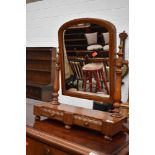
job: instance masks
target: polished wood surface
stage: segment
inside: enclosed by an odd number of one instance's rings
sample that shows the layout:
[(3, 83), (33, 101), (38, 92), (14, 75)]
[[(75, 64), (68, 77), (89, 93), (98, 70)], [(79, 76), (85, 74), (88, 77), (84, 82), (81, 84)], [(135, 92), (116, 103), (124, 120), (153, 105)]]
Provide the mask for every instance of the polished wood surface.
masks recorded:
[(29, 104), (27, 107), (27, 140), (28, 144), (27, 149), (27, 155), (42, 155), (47, 154), (58, 155), (58, 151), (60, 155), (72, 154), (73, 155), (79, 154), (83, 155), (87, 155), (91, 152), (97, 153), (95, 154), (98, 155), (127, 155), (128, 153), (128, 134), (123, 132), (121, 132), (113, 137), (112, 141), (108, 141), (104, 139), (104, 137), (101, 133), (86, 129), (77, 126), (73, 126), (70, 130), (65, 129), (63, 123), (57, 121), (46, 119), (44, 119), (40, 121), (36, 121), (34, 120), (34, 116), (32, 116), (32, 109), (30, 109), (34, 106), (29, 107)]

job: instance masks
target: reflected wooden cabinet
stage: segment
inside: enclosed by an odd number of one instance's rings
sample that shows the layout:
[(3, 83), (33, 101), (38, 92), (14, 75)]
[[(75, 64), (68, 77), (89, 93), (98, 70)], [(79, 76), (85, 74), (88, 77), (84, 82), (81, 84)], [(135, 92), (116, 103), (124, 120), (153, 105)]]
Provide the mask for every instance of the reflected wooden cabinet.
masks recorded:
[(52, 97), (53, 78), (54, 74), (52, 70), (52, 63), (55, 52), (56, 49), (52, 47), (27, 47), (26, 50), (26, 97), (39, 100), (46, 101), (50, 101)]

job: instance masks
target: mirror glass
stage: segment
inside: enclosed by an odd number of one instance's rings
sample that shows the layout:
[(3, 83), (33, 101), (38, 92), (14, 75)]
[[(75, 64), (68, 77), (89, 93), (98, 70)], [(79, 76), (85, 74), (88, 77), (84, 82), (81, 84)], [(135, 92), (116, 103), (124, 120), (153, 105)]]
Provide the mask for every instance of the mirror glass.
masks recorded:
[(82, 23), (76, 24), (66, 28), (63, 32), (63, 60), (64, 64), (63, 68), (64, 72), (64, 87), (65, 91), (77, 93), (78, 94), (98, 96), (106, 98), (109, 98), (110, 86), (110, 76), (109, 53), (109, 34), (108, 30), (104, 27), (93, 23), (89, 23), (85, 22), (87, 23)]

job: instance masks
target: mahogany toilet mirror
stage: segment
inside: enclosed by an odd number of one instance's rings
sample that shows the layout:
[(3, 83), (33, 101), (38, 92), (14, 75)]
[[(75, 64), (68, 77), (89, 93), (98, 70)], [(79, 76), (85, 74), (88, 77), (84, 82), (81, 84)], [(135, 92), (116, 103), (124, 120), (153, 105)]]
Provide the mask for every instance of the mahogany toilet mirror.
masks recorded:
[[(116, 134), (121, 131), (123, 127), (123, 123), (127, 121), (127, 116), (119, 114), (119, 109), (121, 101), (121, 78), (122, 70), (121, 70), (123, 59), (122, 47), (120, 45), (118, 53), (116, 55), (116, 29), (114, 25), (110, 22), (102, 19), (88, 18), (80, 18), (82, 19), (77, 19), (67, 22), (61, 26), (58, 32), (59, 42), (59, 53), (57, 59), (55, 59), (56, 63), (55, 70), (55, 78), (53, 92), (53, 97), (51, 102), (45, 104), (39, 105), (34, 105), (34, 115), (36, 115), (36, 120), (40, 120), (40, 116), (45, 116), (49, 118), (61, 121), (65, 124), (65, 128), (70, 129), (72, 125), (77, 125), (94, 130), (99, 131), (105, 135), (105, 138), (109, 139)], [(62, 94), (64, 95), (87, 99), (101, 102), (102, 103), (112, 103), (114, 108), (115, 113), (104, 112), (90, 109), (83, 108), (75, 106), (59, 103), (58, 97), (59, 85), (59, 70), (61, 70), (61, 78)]]

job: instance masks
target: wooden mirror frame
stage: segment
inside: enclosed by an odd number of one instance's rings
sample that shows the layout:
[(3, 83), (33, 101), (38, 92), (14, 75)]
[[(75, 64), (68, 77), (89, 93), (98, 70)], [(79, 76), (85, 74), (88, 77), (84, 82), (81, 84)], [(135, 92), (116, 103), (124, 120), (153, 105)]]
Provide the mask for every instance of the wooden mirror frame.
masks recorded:
[[(59, 42), (59, 51), (60, 61), (61, 75), (62, 93), (64, 95), (76, 97), (86, 99), (92, 100), (109, 103), (113, 103), (114, 101), (115, 83), (115, 64), (116, 46), (116, 29), (114, 25), (108, 21), (102, 19), (90, 18), (78, 18), (80, 19), (75, 19), (67, 22), (63, 24), (60, 28), (58, 32)], [(68, 28), (72, 26), (77, 24), (81, 24), (82, 23), (89, 23), (96, 24), (102, 26), (108, 30), (109, 34), (109, 55), (109, 64), (110, 68), (109, 72), (110, 78), (110, 88), (109, 97), (102, 97), (94, 95), (90, 95), (84, 94), (84, 95), (81, 93), (71, 92), (67, 90), (65, 90), (65, 78), (64, 59), (64, 43), (63, 39), (64, 31)]]

